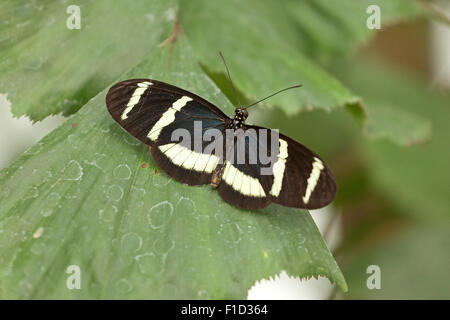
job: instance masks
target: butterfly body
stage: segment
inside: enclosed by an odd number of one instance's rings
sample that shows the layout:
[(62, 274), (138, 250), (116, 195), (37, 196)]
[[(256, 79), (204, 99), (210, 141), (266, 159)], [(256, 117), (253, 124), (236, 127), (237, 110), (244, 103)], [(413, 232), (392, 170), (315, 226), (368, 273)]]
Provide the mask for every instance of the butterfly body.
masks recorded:
[[(166, 83), (150, 79), (132, 79), (120, 82), (111, 87), (106, 98), (107, 108), (114, 119), (133, 136), (151, 147), (151, 153), (157, 164), (170, 176), (180, 182), (190, 185), (198, 185), (209, 184), (218, 190), (219, 194), (226, 202), (244, 209), (257, 209), (264, 208), (272, 202), (291, 207), (315, 209), (325, 206), (331, 202), (336, 192), (336, 185), (333, 175), (323, 160), (317, 155), (299, 143), (273, 130), (245, 124), (249, 112), (244, 108), (237, 108), (233, 117), (228, 117), (218, 108), (206, 100), (188, 91)], [(214, 141), (217, 147), (210, 151)], [(187, 133), (192, 139), (184, 139)]]
[(248, 115), (248, 111), (242, 108), (238, 108), (235, 110), (235, 114), (233, 118), (229, 127), (231, 129), (235, 129), (235, 130), (244, 128), (246, 119), (247, 119)]

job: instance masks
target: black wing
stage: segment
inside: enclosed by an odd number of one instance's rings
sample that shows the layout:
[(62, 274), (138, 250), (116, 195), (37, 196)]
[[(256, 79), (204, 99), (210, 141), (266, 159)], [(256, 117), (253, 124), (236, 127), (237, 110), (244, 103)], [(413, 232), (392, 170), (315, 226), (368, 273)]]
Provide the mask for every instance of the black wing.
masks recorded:
[(218, 191), (221, 197), (226, 201), (241, 208), (248, 209), (260, 209), (268, 206), (271, 202), (270, 191), (273, 181), (273, 177), (270, 173), (267, 175), (261, 174), (263, 168), (268, 168), (258, 155), (261, 148), (265, 153), (270, 146), (262, 145), (259, 130), (250, 130), (248, 127), (243, 130), (236, 130), (232, 141), (225, 139), (226, 143), (225, 152), (225, 160)]
[(317, 209), (325, 206), (332, 202), (336, 193), (337, 188), (335, 178), (327, 164), (316, 154), (301, 144), (286, 136), (280, 134), (280, 140), (287, 142), (287, 158), (285, 164), (285, 169), (282, 178), (281, 188), (277, 196), (274, 191), (271, 195), (274, 202), (285, 206), (310, 209)]
[(218, 157), (213, 154), (206, 154), (202, 152), (208, 143), (202, 140), (201, 150), (194, 151), (194, 139), (189, 142), (173, 139), (173, 133), (178, 129), (183, 129), (193, 137), (195, 120), (204, 132), (207, 128), (215, 128), (219, 130), (225, 130), (226, 123), (230, 120), (221, 110), (202, 98), (192, 93), (177, 87), (159, 81), (148, 79), (132, 79), (120, 82), (111, 87), (106, 96), (106, 102), (108, 110), (114, 119), (127, 131), (136, 138), (150, 146), (152, 154), (157, 164), (170, 176), (176, 180), (191, 185), (201, 185), (209, 182), (212, 173), (218, 162)]
[[(239, 164), (235, 155), (239, 153), (238, 147), (240, 142), (235, 143), (234, 160), (227, 154), (228, 171), (223, 171), (222, 180), (219, 186), (219, 193), (223, 199), (232, 204), (245, 209), (260, 209), (273, 202), (290, 207), (313, 209), (324, 207), (332, 201), (336, 192), (336, 183), (333, 175), (326, 163), (317, 155), (304, 146), (286, 136), (279, 134), (278, 143), (278, 148), (271, 150), (270, 138), (272, 130), (254, 126), (246, 126), (244, 132), (248, 132), (251, 128), (255, 133), (249, 135), (237, 134), (237, 139), (246, 139), (244, 144), (246, 156), (253, 153), (258, 152), (258, 161), (251, 165), (247, 158), (245, 164)], [(260, 159), (261, 152), (271, 159), (269, 165)], [(261, 141), (261, 134), (264, 130), (268, 137), (265, 141)], [(253, 187), (249, 192), (248, 188), (249, 184)], [(253, 138), (253, 144), (246, 141), (251, 141)], [(268, 169), (263, 173), (263, 168)], [(255, 145), (259, 147), (255, 151)]]
[[(248, 126), (233, 138), (234, 144), (224, 143), (222, 151), (226, 160), (221, 164), (222, 155), (204, 151), (209, 142), (196, 135), (195, 122), (200, 125), (202, 132), (211, 128), (219, 129), (225, 142), (225, 130), (229, 125), (230, 119), (219, 109), (210, 103), (194, 94), (166, 83), (148, 79), (134, 79), (117, 83), (109, 90), (106, 99), (108, 109), (112, 116), (124, 129), (143, 142), (151, 146), (151, 152), (157, 164), (170, 176), (176, 180), (191, 185), (199, 185), (207, 183), (219, 177), (218, 192), (224, 200), (239, 207), (247, 209), (257, 209), (264, 208), (272, 202), (291, 207), (314, 209), (330, 204), (336, 192), (336, 183), (330, 170), (323, 160), (307, 148), (286, 136), (280, 134), (276, 150), (271, 150), (270, 139), (262, 140), (260, 134), (263, 129), (270, 138), (271, 130), (254, 126)], [(187, 143), (173, 138), (173, 134), (178, 129), (184, 129), (193, 139)], [(258, 157), (260, 151), (271, 158), (269, 165)], [(255, 162), (250, 161), (250, 155), (258, 154)], [(200, 149), (194, 143), (194, 139), (201, 142)], [(244, 148), (240, 149), (239, 141), (244, 140)], [(237, 155), (243, 156), (245, 161), (238, 161)]]

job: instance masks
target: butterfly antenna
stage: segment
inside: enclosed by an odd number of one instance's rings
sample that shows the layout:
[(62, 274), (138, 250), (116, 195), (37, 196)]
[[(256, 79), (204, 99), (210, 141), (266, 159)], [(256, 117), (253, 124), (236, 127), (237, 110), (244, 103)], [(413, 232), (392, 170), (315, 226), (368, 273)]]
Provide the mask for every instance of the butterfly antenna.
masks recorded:
[(219, 53), (222, 59), (226, 69), (229, 81), (230, 81), (234, 94), (239, 105), (239, 108), (242, 108), (242, 106), (240, 102), (235, 88), (233, 83), (231, 79), (230, 73), (225, 60), (223, 56), (221, 51), (219, 51)]
[(287, 88), (285, 88), (274, 93), (262, 99), (255, 102), (244, 108), (245, 109), (246, 109), (259, 103), (265, 100), (282, 92), (288, 90), (301, 87), (303, 86), (300, 83), (299, 85), (295, 85)]

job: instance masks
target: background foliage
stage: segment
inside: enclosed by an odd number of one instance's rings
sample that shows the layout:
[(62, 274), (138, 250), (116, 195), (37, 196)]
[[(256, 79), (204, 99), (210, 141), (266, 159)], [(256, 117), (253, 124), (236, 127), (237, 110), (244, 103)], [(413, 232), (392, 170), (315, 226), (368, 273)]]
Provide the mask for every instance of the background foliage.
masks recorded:
[[(445, 167), (449, 159), (448, 149), (449, 97), (446, 91), (430, 90), (425, 79), (387, 64), (366, 51), (357, 52), (377, 34), (366, 27), (368, 4), (377, 4), (381, 8), (383, 28), (397, 22), (436, 17), (422, 1), (293, 1), (163, 1), (133, 1), (133, 5), (103, 1), (80, 1), (82, 27), (79, 31), (66, 29), (67, 3), (50, 1), (0, 2), (0, 90), (12, 103), (11, 113), (37, 121), (61, 112), (69, 119), (0, 172), (0, 298), (246, 298), (247, 290), (259, 279), (271, 277), (283, 270), (300, 277), (325, 276), (346, 292), (349, 283), (349, 292), (342, 297), (361, 298), (448, 298), (448, 216), (450, 207)], [(337, 174), (339, 192), (333, 207), (344, 220), (344, 239), (335, 253), (343, 275), (307, 211), (289, 209), (274, 205), (257, 212), (246, 212), (225, 204), (209, 186), (193, 188), (172, 181), (155, 166), (146, 148), (122, 131), (108, 115), (104, 101), (108, 88), (117, 81), (134, 77), (147, 77), (169, 82), (201, 95), (232, 115), (234, 101), (217, 51), (223, 51), (242, 101), (250, 102), (278, 89), (300, 82), (304, 88), (275, 97), (251, 112), (251, 121), (278, 129), (321, 153)], [(383, 273), (383, 290), (367, 291), (365, 269), (372, 263), (380, 266)], [(66, 290), (66, 266), (78, 264), (83, 272), (82, 290)]]

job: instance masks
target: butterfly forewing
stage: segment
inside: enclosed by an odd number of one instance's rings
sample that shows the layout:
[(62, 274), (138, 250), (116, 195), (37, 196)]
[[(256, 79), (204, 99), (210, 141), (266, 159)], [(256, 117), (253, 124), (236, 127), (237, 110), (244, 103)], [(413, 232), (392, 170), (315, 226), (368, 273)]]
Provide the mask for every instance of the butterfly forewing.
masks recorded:
[(108, 109), (113, 118), (126, 130), (143, 142), (149, 145), (153, 145), (158, 142), (162, 131), (166, 128), (166, 135), (163, 134), (161, 137), (167, 136), (167, 129), (172, 128), (178, 128), (184, 126), (188, 127), (192, 125), (192, 120), (196, 119), (202, 121), (214, 121), (214, 125), (222, 123), (229, 118), (219, 109), (210, 103), (194, 94), (174, 86), (154, 80), (148, 79), (135, 79), (120, 82), (111, 87), (106, 97), (106, 101)]
[[(210, 154), (203, 154), (203, 150), (206, 145), (200, 137), (200, 150), (195, 149), (194, 142), (195, 135), (194, 128), (195, 121), (203, 131), (207, 128), (215, 128), (219, 130), (225, 130), (225, 122), (230, 119), (213, 105), (205, 100), (187, 91), (165, 83), (149, 79), (134, 79), (117, 83), (109, 90), (106, 99), (108, 109), (114, 119), (126, 130), (136, 138), (149, 145), (153, 156), (158, 165), (173, 178), (178, 181), (192, 185), (201, 185), (209, 182), (213, 170), (218, 162), (215, 156)], [(191, 142), (184, 141), (180, 138), (174, 139), (176, 129), (182, 129), (181, 133), (188, 133), (192, 138)]]

